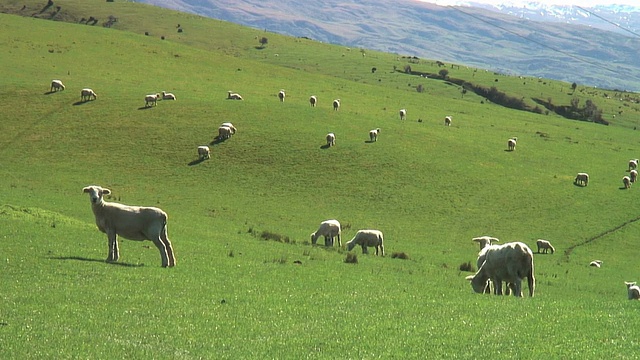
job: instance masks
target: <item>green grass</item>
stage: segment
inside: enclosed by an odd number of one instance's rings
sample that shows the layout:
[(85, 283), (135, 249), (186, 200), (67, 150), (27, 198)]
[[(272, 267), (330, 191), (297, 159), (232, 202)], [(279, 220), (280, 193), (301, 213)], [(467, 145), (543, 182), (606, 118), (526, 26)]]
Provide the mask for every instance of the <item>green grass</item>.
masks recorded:
[[(95, 1), (60, 1), (64, 9), (79, 9), (78, 14), (115, 14), (121, 27), (109, 29), (0, 14), (0, 64), (5, 72), (0, 101), (0, 240), (4, 246), (0, 259), (0, 346), (6, 358), (328, 358), (476, 358), (480, 354), (499, 358), (586, 357), (632, 358), (639, 333), (631, 324), (638, 320), (637, 303), (626, 300), (624, 281), (638, 281), (634, 253), (640, 206), (634, 189), (620, 190), (628, 159), (639, 157), (635, 131), (630, 130), (640, 119), (636, 110), (628, 110), (608, 127), (504, 109), (437, 80), (412, 77), (392, 70), (406, 63), (395, 55), (351, 49), (270, 34), (266, 49), (257, 49), (256, 30), (136, 4)], [(477, 246), (470, 238), (486, 234), (534, 245), (537, 238), (550, 239), (558, 251), (553, 255), (536, 255), (537, 297), (520, 299), (473, 294), (458, 265), (476, 260)], [(160, 207), (169, 214), (169, 236), (175, 246), (177, 267), (165, 270), (152, 243), (122, 240), (119, 263), (106, 264), (106, 236), (97, 230), (83, 186), (97, 184), (112, 189), (111, 201)], [(363, 227), (383, 230), (387, 257), (357, 254), (357, 264), (346, 263), (347, 250), (309, 246), (309, 234), (329, 217), (342, 221), (344, 243)], [(522, 83), (522, 79), (500, 75), (498, 84), (506, 92), (563, 99), (571, 85), (544, 80)], [(211, 143), (221, 122), (232, 121), (239, 131), (232, 139), (212, 146), (212, 159), (196, 164), (196, 146)], [(142, 111), (144, 94), (166, 90), (179, 98)], [(490, 84), (497, 75), (461, 68), (456, 76)], [(174, 27), (178, 22), (187, 30), (177, 39), (143, 35)], [(99, 99), (78, 105), (80, 88), (93, 87)], [(585, 189), (571, 184), (576, 172), (590, 173), (592, 182)], [(63, 79), (67, 90), (47, 95), (51, 78)], [(337, 146), (321, 149), (327, 131), (337, 133)], [(369, 129), (381, 127), (378, 143), (367, 144)], [(506, 138), (519, 136), (517, 151), (506, 152)], [(245, 101), (226, 101), (226, 90), (241, 92)], [(617, 103), (600, 95), (596, 104), (613, 109)], [(437, 65), (422, 59), (419, 71), (437, 71)], [(309, 108), (308, 95), (319, 95), (318, 108)], [(586, 266), (595, 258), (605, 261), (601, 270)], [(282, 88), (288, 92), (285, 103), (279, 103), (275, 94)], [(341, 97), (341, 111), (333, 112), (330, 101)], [(408, 108), (408, 120), (399, 122), (397, 110)], [(442, 126), (444, 115), (453, 115), (453, 127)], [(393, 252), (408, 254), (409, 260), (392, 259)], [(424, 83), (425, 93), (415, 92), (417, 83)]]

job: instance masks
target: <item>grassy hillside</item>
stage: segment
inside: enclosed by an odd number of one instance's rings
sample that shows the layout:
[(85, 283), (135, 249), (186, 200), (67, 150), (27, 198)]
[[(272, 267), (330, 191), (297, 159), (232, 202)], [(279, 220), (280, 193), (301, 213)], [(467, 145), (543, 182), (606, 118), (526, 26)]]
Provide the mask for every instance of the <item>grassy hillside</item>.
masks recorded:
[[(611, 115), (619, 105), (626, 110), (607, 126), (505, 109), (447, 83), (401, 73), (408, 60), (388, 54), (338, 47), (272, 34), (256, 34), (256, 30), (136, 4), (95, 1), (58, 2), (69, 16), (115, 14), (119, 25), (109, 28), (0, 14), (0, 64), (7, 74), (0, 92), (3, 130), (0, 134), (0, 235), (5, 248), (0, 259), (3, 289), (0, 293), (0, 347), (9, 358), (413, 358), (471, 358), (480, 353), (502, 358), (539, 358), (546, 355), (633, 358), (628, 351), (640, 334), (626, 323), (637, 321), (637, 303), (627, 301), (623, 281), (638, 280), (634, 251), (640, 206), (634, 189), (620, 190), (629, 159), (639, 157), (634, 127), (639, 120), (634, 103), (578, 90), (576, 96), (594, 101)], [(537, 238), (549, 239), (559, 250), (553, 255), (536, 255), (537, 297), (520, 299), (473, 294), (458, 265), (476, 260), (477, 246), (470, 238), (486, 234), (534, 245)], [(169, 214), (169, 235), (176, 249), (177, 267), (161, 269), (157, 251), (150, 242), (121, 241), (121, 258), (118, 264), (106, 264), (106, 236), (97, 230), (83, 186), (95, 183), (113, 190), (111, 201), (160, 207)], [(323, 219), (340, 219), (345, 243), (362, 227), (384, 231), (386, 257), (358, 254), (358, 264), (345, 264), (346, 250), (310, 246), (309, 235)], [(496, 85), (510, 93), (569, 101), (570, 85), (448, 67), (453, 76)], [(179, 98), (145, 110), (144, 95), (167, 90)], [(239, 132), (223, 143), (213, 142), (219, 123), (234, 122)], [(576, 172), (588, 171), (592, 181), (586, 189), (572, 185)], [(196, 146), (206, 144), (212, 148), (212, 159), (197, 163)], [(80, 88), (93, 87), (99, 98), (80, 103)], [(413, 70), (437, 72), (437, 64), (423, 59)], [(62, 79), (67, 90), (49, 93), (50, 79)], [(160, 39), (161, 29), (174, 29), (179, 22), (185, 32)], [(337, 134), (337, 146), (323, 150), (325, 133)], [(368, 144), (368, 130), (381, 127), (380, 140)], [(506, 152), (506, 139), (518, 136), (517, 151)], [(245, 101), (225, 100), (228, 89), (241, 93)], [(261, 239), (263, 232), (283, 236), (282, 242)], [(257, 35), (270, 38), (265, 50), (258, 48)], [(605, 261), (601, 270), (586, 266), (595, 258)], [(319, 99), (318, 108), (310, 108), (307, 98), (314, 93)], [(342, 109), (333, 112), (330, 101), (340, 97)], [(281, 88), (287, 91), (287, 100), (280, 104), (276, 95)], [(393, 252), (406, 252), (410, 260), (393, 259)], [(452, 127), (442, 126), (444, 115), (453, 115)], [(408, 109), (408, 120), (399, 121), (398, 109)]]

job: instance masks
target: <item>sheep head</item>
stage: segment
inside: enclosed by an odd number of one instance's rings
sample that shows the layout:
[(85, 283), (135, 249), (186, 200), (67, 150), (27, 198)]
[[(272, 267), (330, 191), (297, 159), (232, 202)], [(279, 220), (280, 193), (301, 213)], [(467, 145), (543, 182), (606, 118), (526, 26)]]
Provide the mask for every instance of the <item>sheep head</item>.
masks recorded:
[(107, 195), (111, 194), (111, 190), (95, 185), (91, 185), (93, 186), (88, 186), (83, 188), (83, 193), (89, 193), (90, 195), (90, 200), (92, 204), (97, 204), (101, 202), (103, 197), (103, 195)]

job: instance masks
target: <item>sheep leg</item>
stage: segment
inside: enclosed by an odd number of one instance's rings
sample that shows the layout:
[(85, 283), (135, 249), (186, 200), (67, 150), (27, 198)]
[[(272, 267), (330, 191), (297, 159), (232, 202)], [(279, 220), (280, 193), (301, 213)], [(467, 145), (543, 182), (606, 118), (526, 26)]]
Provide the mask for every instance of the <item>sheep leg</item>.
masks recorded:
[(108, 235), (108, 243), (109, 251), (108, 256), (106, 260), (108, 262), (114, 262), (118, 261), (119, 257), (119, 251), (117, 239), (117, 234), (113, 231), (109, 231), (107, 235)]
[(168, 264), (169, 268), (175, 266), (175, 258), (171, 242), (168, 238), (166, 225), (161, 234), (161, 239), (163, 242), (167, 250)]
[(341, 236), (342, 235), (338, 234), (337, 239), (338, 239), (338, 243), (339, 247), (342, 247)]
[(167, 248), (165, 244), (159, 236), (158, 238), (154, 239), (153, 242), (154, 244), (158, 249), (160, 253), (161, 259), (162, 267), (166, 267), (169, 266), (169, 262), (168, 257)]
[(362, 245), (362, 248), (363, 254), (368, 254), (368, 250), (366, 245)]

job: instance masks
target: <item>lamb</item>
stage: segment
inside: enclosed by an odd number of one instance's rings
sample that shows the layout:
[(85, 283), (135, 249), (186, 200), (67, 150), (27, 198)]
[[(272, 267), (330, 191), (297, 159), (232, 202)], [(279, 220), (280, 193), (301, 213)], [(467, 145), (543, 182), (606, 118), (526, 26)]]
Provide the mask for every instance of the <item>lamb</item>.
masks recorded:
[(590, 262), (589, 266), (594, 267), (600, 268), (602, 264), (602, 261), (600, 260), (595, 260), (591, 262)]
[(198, 146), (197, 151), (198, 151), (199, 159), (202, 160), (209, 159), (210, 157), (210, 148), (207, 146)]
[(87, 101), (91, 100), (92, 97), (94, 100), (97, 99), (97, 95), (96, 94), (93, 90), (89, 88), (86, 88), (81, 90), (81, 101)]
[(335, 146), (335, 144), (336, 138), (334, 133), (329, 133), (326, 135), (327, 147)]
[(639, 159), (631, 159), (630, 161), (629, 159), (628, 167), (629, 171), (635, 169), (637, 169), (638, 165), (638, 164), (640, 161)]
[(452, 118), (451, 116), (446, 116), (444, 120), (445, 127), (446, 126), (451, 126)]
[(334, 242), (334, 238), (338, 237), (337, 238), (339, 248), (342, 246), (341, 237), (341, 226), (338, 220), (326, 220), (321, 223), (317, 231), (311, 234), (311, 242), (314, 246), (316, 244), (317, 240), (320, 236), (323, 236), (325, 240), (325, 246), (333, 246)]
[(406, 118), (407, 113), (406, 109), (403, 109), (399, 110), (400, 121), (401, 120), (405, 120)]
[(334, 111), (335, 111), (339, 110), (340, 106), (340, 99), (335, 99), (333, 102), (333, 107)]
[(157, 101), (160, 96), (161, 95), (157, 93), (155, 94), (150, 94), (145, 96), (145, 107), (153, 106), (157, 105)]
[(235, 100), (243, 100), (242, 96), (240, 94), (232, 92), (233, 91), (228, 91), (228, 99)]
[(220, 126), (218, 129), (218, 139), (220, 140), (224, 140), (229, 139), (232, 135), (233, 134), (232, 129), (226, 126)]
[(550, 249), (552, 254), (555, 252), (555, 249), (548, 240), (538, 239), (536, 242), (537, 248), (537, 252), (540, 253), (543, 249), (542, 253), (547, 253)]
[(494, 242), (499, 242), (500, 240), (494, 237), (486, 236), (480, 236), (482, 237), (477, 237), (472, 239), (472, 241), (477, 242), (478, 242), (480, 246), (480, 250), (490, 245)]
[(314, 94), (313, 96), (310, 96), (309, 100), (311, 108), (312, 107), (316, 107), (317, 102), (317, 98)]
[(586, 173), (578, 173), (574, 181), (575, 184), (578, 185), (587, 186), (589, 182), (589, 175)]
[(111, 194), (111, 190), (95, 185), (83, 187), (83, 193), (89, 193), (92, 208), (98, 229), (102, 232), (107, 234), (109, 246), (109, 252), (106, 262), (116, 262), (119, 258), (117, 235), (130, 240), (151, 240), (160, 251), (162, 267), (175, 267), (175, 260), (173, 248), (167, 234), (167, 214), (159, 208), (149, 207), (129, 206), (113, 202), (105, 202), (102, 196)]
[(176, 96), (172, 93), (168, 93), (164, 91), (162, 91), (162, 100), (176, 100)]
[(378, 129), (370, 130), (369, 134), (371, 143), (372, 142), (376, 142), (377, 140), (377, 138), (380, 132), (380, 128), (376, 128)]
[(515, 138), (510, 138), (507, 143), (508, 145), (508, 150), (511, 151), (515, 151), (516, 146), (517, 142), (517, 137), (513, 137)]
[(638, 171), (634, 169), (635, 170), (631, 170), (629, 175), (630, 177), (631, 183), (633, 183), (637, 181), (638, 173)]
[(631, 180), (629, 176), (624, 176), (622, 179), (623, 185), (625, 189), (629, 189), (631, 186)]
[(502, 282), (513, 283), (514, 296), (522, 297), (522, 280), (526, 277), (528, 281), (529, 295), (534, 296), (535, 283), (533, 257), (533, 253), (529, 247), (525, 244), (520, 242), (514, 242), (501, 245), (492, 245), (487, 247), (481, 251), (481, 256), (484, 252), (485, 260), (475, 275), (469, 276), (465, 279), (470, 280), (473, 290), (478, 293), (484, 293), (488, 285), (490, 280), (494, 283), (497, 295), (502, 295)]
[(284, 102), (285, 97), (286, 95), (284, 90), (280, 90), (278, 94), (278, 98), (280, 99), (280, 102)]
[(375, 247), (377, 256), (379, 253), (384, 257), (383, 234), (380, 230), (359, 230), (356, 234), (350, 241), (346, 243), (347, 249), (350, 252), (356, 245), (360, 245), (362, 248), (363, 254), (368, 254), (367, 247)]
[(628, 299), (631, 300), (640, 300), (640, 287), (636, 285), (636, 282), (625, 282), (626, 287), (627, 285), (628, 293)]
[(232, 134), (235, 134), (237, 130), (233, 124), (229, 122), (225, 122), (220, 125), (222, 126), (230, 128)]
[(61, 80), (52, 80), (51, 85), (50, 91), (52, 92), (60, 90), (65, 90), (65, 86), (63, 84)]

